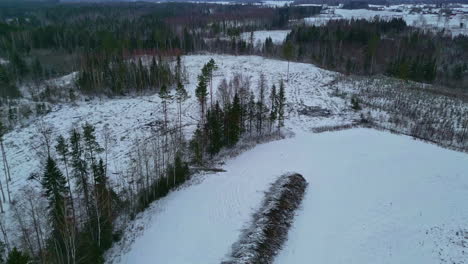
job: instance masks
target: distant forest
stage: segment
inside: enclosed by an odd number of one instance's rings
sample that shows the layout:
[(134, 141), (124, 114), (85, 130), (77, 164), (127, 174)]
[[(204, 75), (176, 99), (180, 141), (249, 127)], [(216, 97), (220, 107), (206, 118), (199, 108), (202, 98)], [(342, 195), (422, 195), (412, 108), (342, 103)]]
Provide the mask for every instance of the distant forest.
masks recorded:
[(364, 75), (381, 74), (386, 74), (406, 80), (412, 80), (427, 83), (434, 83), (446, 86), (466, 89), (468, 85), (468, 36), (460, 35), (452, 38), (442, 32), (436, 33), (420, 30), (409, 26), (401, 19), (394, 19), (389, 21), (377, 20), (370, 22), (366, 20), (347, 20), (331, 21), (324, 27), (309, 27), (303, 26), (295, 28), (288, 36), (286, 41), (294, 44), (296, 60), (309, 61), (325, 68), (350, 74), (351, 73)]
[[(31, 3), (22, 5), (7, 3), (0, 4), (0, 57), (9, 60), (8, 64), (0, 65), (0, 80), (1, 94), (3, 98), (11, 98), (20, 96), (17, 86), (20, 82), (31, 81), (35, 82), (77, 71), (88, 77), (98, 72), (111, 75), (115, 68), (104, 62), (121, 61), (141, 55), (148, 55), (158, 57), (165, 57), (201, 51), (210, 49), (205, 38), (217, 36), (238, 36), (240, 32), (261, 29), (277, 29), (286, 27), (290, 19), (313, 15), (320, 11), (320, 7), (296, 8), (275, 8), (246, 5), (220, 5), (179, 3), (157, 4), (140, 2), (134, 3), (82, 4), (65, 4)], [(94, 92), (88, 85), (83, 89), (89, 92)], [(92, 58), (100, 58), (99, 62)], [(84, 83), (91, 84), (92, 80)], [(101, 82), (94, 82), (95, 86)]]

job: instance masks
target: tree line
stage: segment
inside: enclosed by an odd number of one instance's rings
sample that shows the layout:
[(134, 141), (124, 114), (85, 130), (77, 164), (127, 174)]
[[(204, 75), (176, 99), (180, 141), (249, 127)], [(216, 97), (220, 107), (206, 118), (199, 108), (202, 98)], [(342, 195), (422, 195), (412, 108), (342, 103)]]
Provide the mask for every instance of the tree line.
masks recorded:
[(293, 29), (286, 39), (286, 45), (293, 46), (293, 60), (310, 62), (329, 69), (338, 71), (348, 74), (352, 73), (364, 75), (385, 74), (407, 80), (438, 84), (458, 88), (466, 88), (468, 72), (467, 56), (468, 52), (468, 37), (461, 35), (454, 37), (446, 34), (442, 31), (438, 32), (426, 31), (408, 26), (403, 19), (381, 20), (377, 18), (371, 21), (363, 20), (345, 20), (329, 21), (325, 26), (300, 26)]

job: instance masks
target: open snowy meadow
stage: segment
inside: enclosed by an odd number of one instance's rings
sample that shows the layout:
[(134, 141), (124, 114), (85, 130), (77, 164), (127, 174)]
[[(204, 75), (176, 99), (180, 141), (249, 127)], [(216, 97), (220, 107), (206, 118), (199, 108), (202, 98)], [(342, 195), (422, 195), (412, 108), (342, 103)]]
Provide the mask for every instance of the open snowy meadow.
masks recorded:
[(286, 172), (294, 171), (302, 174), (309, 183), (303, 206), (299, 210), (284, 249), (274, 263), (439, 263), (446, 260), (450, 263), (461, 263), (467, 256), (462, 242), (462, 230), (466, 230), (467, 209), (463, 202), (468, 196), (468, 155), (448, 150), (403, 136), (367, 129), (353, 129), (343, 131), (317, 134), (301, 132), (292, 138), (260, 145), (227, 162), (223, 167), (227, 172), (204, 175), (201, 182), (172, 193), (166, 198), (154, 204), (136, 220), (132, 232), (139, 231), (137, 237), (125, 239), (110, 252), (109, 263), (214, 263), (219, 263), (223, 260), (251, 215), (260, 204), (264, 192), (276, 178)]

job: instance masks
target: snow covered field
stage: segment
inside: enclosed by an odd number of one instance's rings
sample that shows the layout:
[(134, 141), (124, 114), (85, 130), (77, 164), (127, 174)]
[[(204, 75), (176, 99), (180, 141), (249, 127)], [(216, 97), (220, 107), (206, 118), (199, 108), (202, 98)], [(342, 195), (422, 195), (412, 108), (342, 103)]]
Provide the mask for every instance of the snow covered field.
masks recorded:
[(465, 203), (468, 192), (468, 155), (444, 149), (406, 137), (368, 129), (354, 129), (344, 131), (315, 134), (300, 131), (292, 138), (260, 145), (227, 162), (223, 167), (227, 172), (201, 176), (201, 182), (170, 194), (167, 198), (155, 203), (136, 220), (133, 229), (140, 234), (132, 243), (128, 240), (109, 251), (108, 263), (198, 263), (215, 264), (223, 260), (251, 215), (260, 204), (264, 192), (275, 178), (286, 172), (293, 171), (300, 173), (310, 182), (303, 206), (299, 211), (285, 247), (275, 261), (280, 264), (294, 263), (440, 263), (446, 260), (463, 263), (466, 249), (458, 242), (460, 231), (468, 228), (466, 221), (468, 213)]
[[(298, 263), (311, 262), (326, 263), (374, 263), (384, 259), (384, 263), (439, 263), (444, 259), (460, 263), (464, 253), (459, 234), (468, 228), (466, 222), (468, 211), (464, 205), (468, 196), (468, 155), (447, 150), (402, 136), (366, 129), (356, 129), (331, 133), (310, 134), (312, 128), (324, 126), (349, 124), (360, 117), (350, 109), (349, 102), (342, 98), (331, 96), (335, 91), (330, 85), (339, 74), (323, 70), (309, 64), (291, 63), (289, 81), (286, 85), (287, 108), (286, 128), (296, 133), (296, 137), (260, 145), (221, 166), (226, 169), (225, 173), (197, 175), (188, 187), (182, 189), (155, 203), (146, 211), (139, 215), (122, 240), (108, 254), (108, 263), (219, 263), (226, 255), (253, 211), (258, 207), (265, 190), (276, 177), (288, 171), (300, 172), (309, 182), (308, 191), (285, 248), (278, 257), (277, 263)], [(41, 140), (38, 131), (41, 126), (54, 125), (54, 138), (59, 134), (66, 135), (72, 126), (88, 122), (95, 125), (101, 144), (103, 131), (107, 128), (112, 136), (109, 152), (109, 175), (118, 175), (125, 171), (135, 140), (143, 141), (152, 132), (147, 124), (162, 119), (160, 100), (157, 95), (140, 96), (86, 101), (55, 106), (51, 113), (25, 127), (19, 127), (4, 136), (7, 154), (13, 179), (12, 189), (14, 193), (23, 186), (31, 184), (25, 180), (31, 173), (40, 169)], [(203, 65), (212, 57), (220, 67), (214, 74), (214, 90), (224, 77), (228, 80), (239, 72), (250, 79), (251, 87), (255, 92), (260, 73), (264, 73), (269, 86), (286, 78), (287, 62), (254, 56), (192, 55), (183, 58), (188, 74), (189, 83), (185, 85), (191, 97), (184, 105), (185, 134), (189, 137), (200, 114), (195, 96), (196, 79)], [(68, 84), (75, 74), (54, 81), (58, 84)], [(171, 119), (175, 117), (175, 103), (169, 106)], [(8, 221), (7, 214), (2, 217), (2, 221)]]
[[(325, 11), (326, 13), (304, 19), (305, 23), (311, 25), (324, 25), (328, 20), (347, 19), (365, 19), (369, 20), (373, 19), (377, 16), (381, 19), (403, 18), (408, 25), (425, 28), (449, 29), (453, 35), (464, 34), (468, 34), (467, 24), (468, 20), (468, 5), (453, 9), (454, 15), (445, 17), (447, 16), (438, 15), (440, 9), (435, 8), (427, 9), (423, 7), (408, 5), (394, 5), (396, 6), (383, 7), (379, 6), (380, 10), (358, 9), (351, 10), (331, 7)], [(412, 12), (412, 7), (417, 8), (422, 8), (422, 13)], [(460, 28), (460, 23), (464, 23), (464, 27)]]
[[(267, 30), (263, 31), (254, 31), (253, 40), (255, 46), (259, 41), (262, 45), (264, 43), (266, 38), (270, 37), (275, 44), (282, 44), (286, 38), (287, 34), (288, 34), (292, 31), (290, 30)], [(241, 34), (241, 38), (246, 41), (250, 41), (251, 36), (251, 32), (245, 32)]]
[[(106, 130), (111, 134), (109, 153), (109, 174), (117, 177), (126, 171), (132, 148), (136, 140), (141, 142), (151, 134), (151, 128), (147, 124), (163, 119), (162, 108), (158, 95), (141, 96), (85, 101), (78, 102), (74, 105), (68, 104), (56, 105), (50, 113), (24, 127), (18, 127), (4, 136), (5, 147), (12, 177), (10, 185), (13, 195), (18, 189), (31, 184), (25, 180), (34, 172), (42, 173), (41, 162), (44, 158), (45, 148), (42, 143), (39, 131), (41, 127), (53, 127), (53, 141), (60, 134), (67, 137), (71, 127), (80, 126), (87, 122), (95, 126), (99, 142), (103, 145), (103, 135)], [(290, 81), (287, 87), (288, 108), (289, 124), (298, 124), (306, 130), (318, 126), (350, 123), (355, 116), (344, 114), (349, 108), (343, 99), (329, 96), (331, 92), (327, 86), (337, 74), (322, 70), (310, 64), (290, 63)], [(184, 112), (183, 120), (187, 137), (190, 137), (199, 116), (199, 108), (194, 94), (197, 77), (203, 65), (212, 58), (217, 62), (219, 68), (215, 73), (213, 86), (215, 90), (223, 78), (230, 79), (235, 73), (240, 73), (251, 79), (251, 89), (256, 91), (257, 83), (260, 73), (265, 73), (269, 88), (274, 82), (277, 86), (280, 79), (286, 79), (287, 61), (273, 60), (255, 56), (196, 55), (183, 57), (189, 76), (189, 82), (185, 87), (192, 97), (183, 104)], [(329, 109), (331, 116), (325, 119), (318, 117), (300, 115), (299, 110), (311, 107), (318, 107), (322, 109)], [(58, 84), (62, 83), (67, 84), (76, 74), (74, 73), (52, 81)], [(170, 116), (173, 120), (176, 116), (176, 104), (172, 102), (169, 106)]]

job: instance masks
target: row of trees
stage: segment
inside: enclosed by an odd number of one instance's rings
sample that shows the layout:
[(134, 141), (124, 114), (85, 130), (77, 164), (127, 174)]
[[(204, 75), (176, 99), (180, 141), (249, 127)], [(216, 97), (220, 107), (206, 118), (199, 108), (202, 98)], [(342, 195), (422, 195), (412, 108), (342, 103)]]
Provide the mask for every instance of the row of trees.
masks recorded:
[(110, 56), (100, 56), (96, 54), (86, 54), (83, 59), (80, 71), (76, 82), (79, 89), (84, 93), (99, 94), (123, 94), (131, 92), (141, 93), (148, 90), (157, 91), (163, 86), (172, 85), (182, 78), (184, 70), (181, 64), (180, 56), (177, 56), (177, 63), (173, 73), (168, 61), (161, 56), (148, 58), (144, 63), (141, 57), (136, 61), (131, 59), (128, 63), (122, 55)]
[[(12, 84), (27, 81), (39, 82), (44, 79), (91, 67), (94, 59), (121, 65), (121, 58), (115, 54), (127, 53), (140, 55), (154, 51), (161, 53), (169, 51), (182, 51), (186, 53), (207, 49), (205, 38), (222, 35), (236, 36), (243, 31), (268, 27), (279, 28), (285, 26), (290, 18), (303, 17), (317, 13), (320, 7), (285, 7), (276, 9), (264, 6), (244, 5), (220, 5), (181, 3), (162, 3), (157, 5), (141, 3), (111, 3), (95, 5), (90, 4), (44, 5), (26, 2), (18, 5), (0, 5), (4, 12), (0, 12), (0, 58), (9, 60), (8, 73)], [(0, 95), (19, 95), (12, 85), (1, 85)]]

